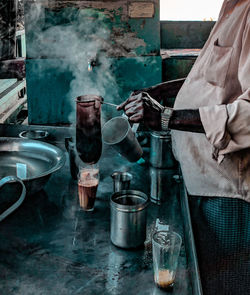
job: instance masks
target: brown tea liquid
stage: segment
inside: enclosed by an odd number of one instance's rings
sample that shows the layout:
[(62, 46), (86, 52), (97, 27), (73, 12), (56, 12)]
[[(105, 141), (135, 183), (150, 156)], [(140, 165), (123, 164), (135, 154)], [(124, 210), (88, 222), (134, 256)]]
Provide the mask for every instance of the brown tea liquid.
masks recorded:
[(86, 211), (91, 211), (94, 209), (94, 205), (99, 181), (95, 178), (99, 170), (95, 169), (91, 169), (81, 172), (80, 178), (78, 182), (78, 191), (80, 206)]
[(102, 138), (101, 131), (102, 130), (97, 127), (93, 127), (86, 130), (85, 128), (81, 128), (77, 127), (76, 130), (76, 146), (78, 154), (81, 160), (85, 163), (97, 163), (100, 158), (102, 151)]
[(158, 287), (162, 289), (169, 290), (171, 290), (173, 288), (174, 280), (173, 273), (171, 271), (167, 270), (159, 270), (158, 273), (158, 277), (155, 278), (155, 281)]
[(103, 99), (102, 97), (95, 95), (85, 95), (77, 97), (76, 102), (76, 148), (79, 156), (82, 161), (90, 164), (97, 163), (101, 156), (102, 150), (102, 145), (101, 122), (101, 102)]

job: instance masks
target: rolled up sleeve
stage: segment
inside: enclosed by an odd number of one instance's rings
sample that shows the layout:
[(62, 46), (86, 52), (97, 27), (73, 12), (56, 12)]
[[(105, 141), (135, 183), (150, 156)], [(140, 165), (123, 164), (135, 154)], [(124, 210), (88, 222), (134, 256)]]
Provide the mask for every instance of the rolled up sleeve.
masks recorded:
[(242, 94), (232, 103), (212, 106), (200, 107), (199, 109), (201, 120), (202, 121), (207, 138), (217, 152), (217, 155), (223, 155), (241, 150), (246, 148), (250, 148), (250, 44), (250, 25), (248, 20), (243, 37), (242, 49), (239, 61), (238, 78), (241, 88)]

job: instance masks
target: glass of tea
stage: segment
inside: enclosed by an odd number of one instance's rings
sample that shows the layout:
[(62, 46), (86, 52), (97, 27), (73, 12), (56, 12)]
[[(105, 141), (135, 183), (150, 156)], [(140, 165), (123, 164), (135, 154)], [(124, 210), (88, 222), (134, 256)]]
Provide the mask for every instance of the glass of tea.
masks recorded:
[(97, 190), (99, 182), (99, 168), (97, 164), (92, 164), (94, 165), (87, 165), (83, 167), (80, 167), (78, 177), (78, 192), (80, 207), (85, 211), (93, 211), (96, 197)]
[(182, 239), (180, 235), (174, 232), (168, 231), (158, 231), (154, 233), (152, 238), (153, 252), (153, 257), (154, 279), (156, 284), (159, 288), (167, 290), (171, 290), (173, 287), (178, 263), (178, 259), (182, 242)]
[(104, 99), (102, 97), (95, 95), (85, 95), (77, 97), (76, 102), (76, 148), (79, 156), (81, 160), (85, 163), (90, 164), (97, 163), (101, 156), (102, 150), (102, 145), (101, 122), (101, 103)]

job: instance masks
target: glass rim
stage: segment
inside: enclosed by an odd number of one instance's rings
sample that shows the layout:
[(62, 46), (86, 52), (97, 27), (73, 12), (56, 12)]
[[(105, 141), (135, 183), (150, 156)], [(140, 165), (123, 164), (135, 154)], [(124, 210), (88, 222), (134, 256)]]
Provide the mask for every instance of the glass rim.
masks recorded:
[(93, 169), (99, 169), (99, 165), (100, 166), (98, 162), (94, 163), (84, 163), (79, 165), (79, 170), (82, 169), (90, 169), (88, 168), (93, 167)]
[(94, 179), (98, 179), (99, 181), (100, 175), (100, 171), (99, 167), (92, 168), (84, 167), (79, 167), (79, 172), (77, 174), (77, 179), (78, 181), (85, 180), (81, 177), (82, 175), (82, 171), (83, 173), (84, 169), (89, 170), (93, 170), (93, 175), (92, 175)]
[(160, 230), (158, 231), (157, 231), (153, 234), (152, 239), (153, 242), (159, 245), (163, 248), (168, 247), (167, 245), (165, 246), (161, 244), (157, 241), (156, 241), (155, 237), (160, 233), (165, 233), (169, 234), (178, 238), (178, 242), (181, 246), (182, 242), (182, 238), (181, 235), (174, 231), (164, 230)]

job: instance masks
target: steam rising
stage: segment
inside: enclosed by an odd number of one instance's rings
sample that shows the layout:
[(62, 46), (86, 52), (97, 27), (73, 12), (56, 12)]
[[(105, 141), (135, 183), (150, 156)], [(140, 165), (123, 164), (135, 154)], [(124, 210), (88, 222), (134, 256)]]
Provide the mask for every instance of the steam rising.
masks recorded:
[[(35, 3), (31, 8), (26, 16), (26, 26), (33, 26), (28, 30), (33, 33), (32, 42), (29, 42), (32, 46), (28, 48), (28, 57), (43, 58), (47, 58), (52, 59), (51, 66), (55, 63), (57, 72), (71, 72), (73, 78), (70, 84), (70, 89), (67, 96), (72, 108), (69, 120), (70, 122), (74, 121), (75, 98), (80, 95), (89, 94), (95, 94), (103, 96), (108, 101), (112, 102), (118, 95), (118, 88), (112, 72), (111, 65), (112, 60), (106, 56), (105, 51), (111, 46), (110, 41), (110, 30), (108, 26), (108, 20), (105, 14), (92, 9), (79, 9), (69, 8), (59, 11), (50, 11), (45, 9), (41, 4)], [(90, 73), (88, 70), (88, 62), (95, 61), (97, 64)], [(74, 19), (74, 24), (71, 20)]]

